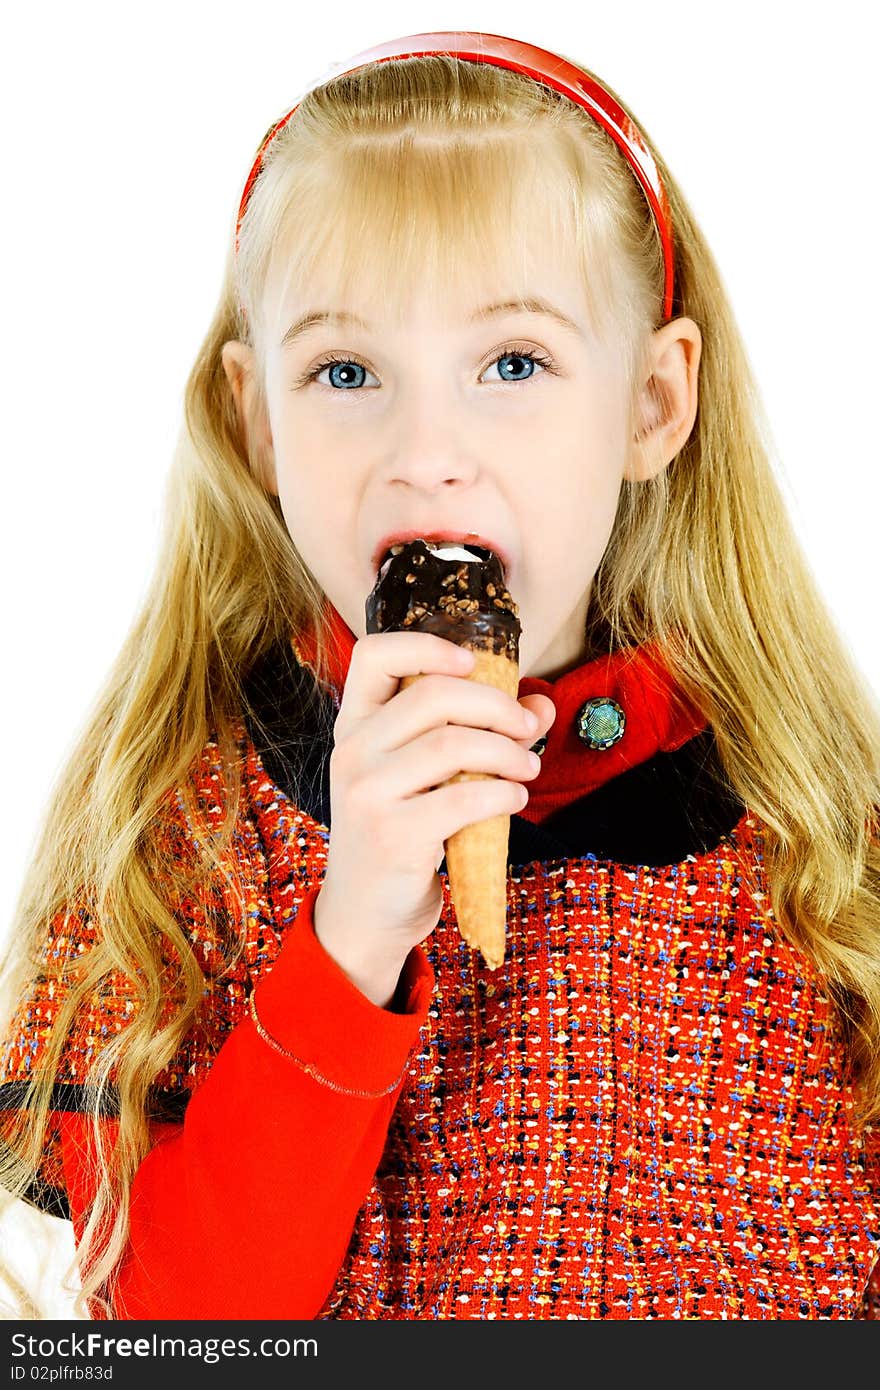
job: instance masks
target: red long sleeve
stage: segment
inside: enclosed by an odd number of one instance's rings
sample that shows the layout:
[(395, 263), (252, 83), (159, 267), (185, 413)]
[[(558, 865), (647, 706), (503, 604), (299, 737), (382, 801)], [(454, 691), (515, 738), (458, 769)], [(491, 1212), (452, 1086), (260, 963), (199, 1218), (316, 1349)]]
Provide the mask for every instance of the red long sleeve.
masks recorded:
[[(313, 1064), (334, 1086), (324, 1084), (262, 1040), (249, 1016), (237, 1025), (218, 1052), (210, 1073), (190, 1101), (183, 1124), (171, 1126), (139, 1167), (132, 1186), (129, 1248), (121, 1266), (114, 1310), (118, 1318), (313, 1318), (320, 1310), (343, 1259), (355, 1219), (380, 1159), (409, 1053), (417, 1041), (433, 986), (433, 973), (422, 948), (415, 948), (406, 962), (398, 996), (406, 1012), (398, 1014), (377, 1007), (352, 984), (315, 938), (312, 911), (317, 888), (307, 893), (273, 968), (255, 987), (256, 1008), (264, 1029), (295, 1056)], [(64, 1176), (76, 1238), (80, 1238), (89, 1191), (87, 1116), (67, 1113), (61, 1125)], [(394, 1085), (388, 1094), (366, 1098), (342, 1090), (382, 1091)]]

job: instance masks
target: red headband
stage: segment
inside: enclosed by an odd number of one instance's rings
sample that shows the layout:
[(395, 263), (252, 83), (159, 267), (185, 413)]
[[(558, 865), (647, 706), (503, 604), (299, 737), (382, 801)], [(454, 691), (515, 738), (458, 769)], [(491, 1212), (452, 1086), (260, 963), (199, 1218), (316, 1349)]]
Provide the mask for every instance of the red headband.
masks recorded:
[[(371, 63), (400, 58), (447, 54), (469, 61), (488, 63), (527, 75), (565, 95), (586, 110), (613, 139), (632, 168), (652, 210), (662, 245), (665, 277), (663, 319), (671, 318), (674, 286), (674, 264), (671, 216), (668, 201), (655, 161), (638, 129), (607, 90), (576, 66), (555, 53), (512, 38), (480, 32), (440, 32), (407, 36), (389, 41), (355, 55), (346, 65), (337, 65), (308, 88), (307, 92)], [(235, 247), (237, 253), (242, 219), (267, 146), (297, 110), (298, 103), (269, 129), (261, 144), (243, 190), (236, 226)]]

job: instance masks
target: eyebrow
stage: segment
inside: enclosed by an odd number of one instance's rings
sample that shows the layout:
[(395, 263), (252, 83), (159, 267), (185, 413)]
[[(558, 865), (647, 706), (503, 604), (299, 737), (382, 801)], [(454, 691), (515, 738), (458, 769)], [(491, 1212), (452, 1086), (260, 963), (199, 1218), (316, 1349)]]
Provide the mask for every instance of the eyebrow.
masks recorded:
[[(520, 313), (539, 314), (550, 318), (569, 331), (583, 337), (583, 331), (577, 323), (550, 302), (535, 296), (526, 296), (521, 299), (497, 302), (478, 309), (469, 319), (469, 323), (503, 314)], [(288, 329), (281, 342), (282, 350), (318, 325), (329, 323), (345, 326), (356, 326), (369, 331), (371, 325), (358, 315), (344, 310), (334, 311), (310, 311), (300, 318)]]

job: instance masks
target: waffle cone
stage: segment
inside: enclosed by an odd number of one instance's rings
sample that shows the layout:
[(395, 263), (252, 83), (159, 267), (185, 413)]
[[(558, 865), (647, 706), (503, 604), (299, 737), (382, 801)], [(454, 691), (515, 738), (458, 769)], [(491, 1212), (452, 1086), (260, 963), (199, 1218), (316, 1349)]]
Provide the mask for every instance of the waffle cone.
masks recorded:
[[(499, 815), (464, 826), (444, 843), (450, 892), (461, 936), (468, 945), (480, 951), (488, 967), (494, 970), (503, 964), (505, 951), (507, 895), (507, 867), (510, 815)], [(475, 665), (465, 678), (494, 686), (516, 698), (519, 686), (519, 666), (505, 656), (461, 643), (475, 653)], [(496, 774), (463, 772), (454, 775), (448, 782), (487, 780)], [(402, 679), (401, 688), (405, 688), (422, 676), (407, 676)]]

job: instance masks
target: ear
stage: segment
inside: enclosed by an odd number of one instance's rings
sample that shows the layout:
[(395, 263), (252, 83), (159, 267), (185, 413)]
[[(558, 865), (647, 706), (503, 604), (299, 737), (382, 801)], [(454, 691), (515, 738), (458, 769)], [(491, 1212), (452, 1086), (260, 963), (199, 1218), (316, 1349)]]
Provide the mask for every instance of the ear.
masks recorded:
[(630, 445), (623, 477), (632, 481), (647, 481), (668, 465), (687, 441), (696, 417), (698, 402), (698, 371), (702, 342), (700, 330), (694, 321), (688, 318), (678, 318), (655, 331), (650, 341), (647, 374), (639, 389), (635, 412), (636, 428)]
[(234, 399), (239, 429), (239, 438), (253, 471), (263, 487), (272, 495), (278, 496), (277, 476), (270, 422), (258, 386), (254, 351), (251, 346), (231, 339), (222, 346), (221, 359)]

